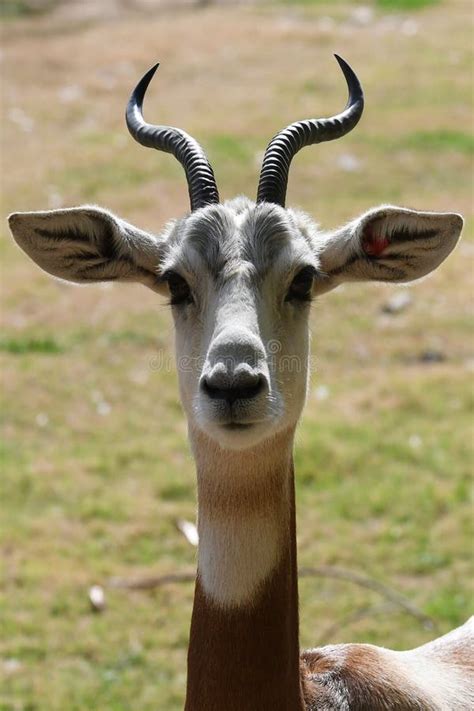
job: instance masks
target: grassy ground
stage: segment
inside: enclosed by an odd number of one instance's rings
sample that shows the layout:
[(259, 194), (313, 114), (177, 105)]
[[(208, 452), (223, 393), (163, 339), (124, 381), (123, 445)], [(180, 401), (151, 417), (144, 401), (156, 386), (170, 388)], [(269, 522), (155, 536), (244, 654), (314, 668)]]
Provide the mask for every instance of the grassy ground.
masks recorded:
[[(261, 152), (274, 131), (296, 118), (334, 113), (345, 101), (344, 84), (331, 53), (338, 50), (359, 72), (367, 94), (367, 112), (358, 130), (340, 142), (307, 149), (293, 162), (288, 201), (310, 211), (328, 228), (380, 202), (462, 212), (469, 219), (461, 247), (433, 277), (411, 288), (412, 304), (397, 316), (384, 315), (381, 308), (394, 292), (384, 287), (351, 286), (324, 297), (313, 309), (312, 325), (317, 367), (296, 448), (300, 564), (338, 564), (383, 580), (433, 616), (441, 632), (464, 620), (472, 603), (472, 507), (469, 499), (472, 458), (472, 390), (468, 385), (474, 362), (469, 300), (472, 269), (470, 92), (470, 2), (433, 2), (378, 2), (361, 13), (358, 3), (295, 2), (122, 16), (84, 23), (60, 15), (8, 20), (3, 29), (3, 191), (5, 212), (98, 202), (144, 228), (158, 230), (166, 220), (188, 208), (182, 169), (169, 157), (141, 149), (127, 135), (122, 114), (129, 91), (143, 70), (159, 58), (163, 64), (147, 98), (146, 115), (152, 121), (182, 125), (205, 145), (214, 164), (223, 196), (255, 192)], [(154, 592), (108, 591), (108, 608), (101, 616), (88, 611), (87, 587), (115, 577), (185, 570), (194, 565), (195, 552), (175, 529), (174, 519), (194, 517), (194, 476), (173, 369), (154, 369), (157, 354), (173, 357), (170, 312), (141, 286), (77, 288), (52, 281), (33, 266), (13, 245), (2, 223), (3, 298), (2, 375), (7, 414), (4, 429), (1, 512), (4, 577), (1, 711), (175, 710), (182, 707), (192, 585), (172, 585)], [(306, 578), (301, 583), (302, 645), (313, 645), (355, 609), (376, 606), (372, 613), (339, 625), (331, 641), (364, 640), (400, 648), (424, 642), (432, 634), (401, 612), (379, 608), (379, 597), (347, 583)]]

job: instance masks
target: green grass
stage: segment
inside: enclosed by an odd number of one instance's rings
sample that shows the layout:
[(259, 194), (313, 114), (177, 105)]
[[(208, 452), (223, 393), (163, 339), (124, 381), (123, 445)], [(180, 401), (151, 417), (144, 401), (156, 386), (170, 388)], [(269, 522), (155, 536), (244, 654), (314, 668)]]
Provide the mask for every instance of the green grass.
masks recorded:
[(43, 2), (31, 2), (27, 0), (4, 0), (0, 6), (0, 19), (8, 19), (32, 16), (47, 12), (55, 6), (57, 0), (43, 0)]
[(376, 4), (381, 8), (385, 10), (391, 10), (395, 11), (402, 10), (416, 10), (434, 5), (440, 2), (440, 0), (376, 0)]
[[(299, 204), (329, 229), (381, 202), (396, 202), (421, 209), (462, 212), (467, 219), (463, 242), (434, 276), (411, 287), (412, 305), (397, 316), (384, 315), (382, 308), (392, 292), (382, 286), (349, 285), (317, 300), (310, 321), (317, 364), (296, 444), (299, 565), (338, 565), (375, 577), (404, 595), (434, 620), (440, 633), (462, 622), (472, 610), (472, 459), (472, 315), (469, 302), (472, 270), (472, 140), (470, 136), (470, 3), (427, 6), (416, 37), (399, 33), (402, 14), (379, 33), (372, 24), (355, 28), (350, 37), (350, 62), (362, 75), (368, 108), (358, 129), (343, 140), (309, 148), (296, 156), (290, 172), (288, 204)], [(176, 529), (176, 518), (195, 518), (195, 476), (173, 362), (172, 316), (158, 296), (140, 286), (76, 288), (47, 278), (14, 246), (4, 227), (1, 237), (3, 303), (0, 354), (4, 408), (0, 482), (3, 596), (1, 603), (0, 709), (4, 711), (145, 711), (182, 709), (187, 641), (193, 590), (189, 582), (142, 593), (106, 587), (107, 608), (101, 615), (91, 612), (87, 589), (117, 576), (131, 578), (194, 569), (196, 552)], [(151, 232), (187, 210), (187, 193), (181, 167), (172, 158), (134, 145), (123, 126), (123, 110), (132, 81), (160, 52), (164, 68), (147, 99), (146, 116), (194, 132), (209, 151), (224, 198), (239, 192), (255, 195), (259, 156), (276, 130), (301, 117), (326, 114), (344, 104), (345, 88), (330, 52), (346, 43), (355, 3), (320, 1), (310, 18), (273, 3), (265, 8), (232, 7), (118, 18), (114, 22), (66, 23), (49, 17), (12, 20), (4, 40), (5, 118), (2, 127), (5, 211), (45, 209), (59, 198), (63, 206), (91, 199)], [(351, 612), (380, 605), (379, 596), (340, 580), (304, 579), (300, 585), (302, 646), (313, 646)], [(399, 610), (354, 619), (329, 635), (329, 642), (366, 641), (401, 649), (423, 643), (433, 634)], [(361, 161), (358, 173), (343, 172), (339, 158), (349, 152)], [(18, 107), (35, 122), (28, 134), (11, 117)], [(418, 356), (427, 349), (443, 351), (444, 362), (425, 364)], [(64, 86), (80, 85), (80, 100), (63, 103)], [(322, 32), (317, 19), (334, 13), (335, 21)], [(141, 41), (130, 47), (131, 33)], [(377, 12), (374, 23), (387, 19)]]
[(95, 164), (93, 171), (88, 164), (74, 168), (66, 168), (61, 174), (53, 176), (67, 191), (76, 192), (83, 200), (92, 201), (96, 200), (101, 193), (104, 185), (108, 185), (110, 189), (119, 192), (124, 192), (135, 186), (142, 186), (144, 182), (153, 180), (156, 176), (157, 170), (156, 166), (144, 165), (139, 162), (127, 165), (118, 166), (111, 163), (109, 157), (103, 162)]
[(64, 348), (54, 337), (35, 337), (27, 336), (25, 337), (20, 337), (0, 338), (0, 351), (6, 352), (12, 354), (20, 355), (28, 353), (51, 354), (56, 354), (62, 352)]
[(403, 144), (407, 147), (417, 150), (428, 151), (442, 151), (451, 150), (469, 154), (474, 154), (474, 136), (470, 133), (458, 131), (442, 130), (438, 131), (418, 131), (407, 135), (403, 140)]
[[(384, 10), (392, 11), (409, 10), (415, 10), (437, 4), (441, 1), (439, 0), (374, 0), (376, 5), (377, 6)], [(327, 0), (280, 0), (281, 3), (287, 5), (297, 5), (310, 7), (315, 6), (313, 7), (328, 5)], [(353, 0), (351, 4), (356, 5), (361, 4)], [(340, 4), (343, 0), (337, 0)]]
[[(281, 4), (293, 6), (292, 5), (298, 6), (315, 7), (327, 4), (327, 0), (278, 0)], [(336, 0), (336, 2), (340, 2), (342, 0)]]
[(213, 156), (213, 159), (216, 164), (222, 164), (225, 160), (234, 165), (237, 163), (247, 163), (252, 158), (252, 147), (247, 140), (237, 138), (234, 136), (226, 134), (214, 134), (207, 139), (206, 144), (209, 150), (209, 154)]

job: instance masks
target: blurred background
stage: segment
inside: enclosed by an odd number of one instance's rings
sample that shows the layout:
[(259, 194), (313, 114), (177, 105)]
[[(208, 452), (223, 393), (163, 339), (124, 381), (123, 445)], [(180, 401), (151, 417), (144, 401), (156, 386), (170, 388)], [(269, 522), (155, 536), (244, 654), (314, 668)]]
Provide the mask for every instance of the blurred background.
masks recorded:
[[(460, 211), (468, 219), (461, 245), (435, 275), (407, 289), (351, 284), (320, 299), (312, 313), (314, 372), (296, 450), (299, 565), (340, 566), (386, 583), (435, 621), (434, 632), (380, 595), (346, 581), (322, 577), (300, 580), (302, 645), (361, 640), (399, 648), (414, 646), (464, 621), (472, 604), (472, 506), (469, 499), (472, 458), (472, 372), (474, 368), (470, 279), (473, 267), (471, 89), (472, 6), (468, 0), (421, 0), (234, 2), (153, 2), (149, 0), (4, 0), (2, 7), (3, 213), (97, 203), (151, 232), (189, 209), (183, 170), (172, 157), (139, 147), (128, 135), (123, 117), (126, 100), (139, 77), (158, 59), (162, 64), (146, 99), (147, 120), (182, 127), (202, 143), (214, 167), (222, 197), (255, 193), (263, 150), (274, 132), (296, 119), (336, 114), (346, 101), (345, 82), (331, 53), (338, 51), (358, 72), (366, 92), (366, 111), (358, 129), (340, 141), (306, 149), (294, 159), (287, 201), (308, 211), (329, 229), (384, 201), (425, 210)], [(1, 505), (3, 578), (0, 709), (4, 711), (175, 710), (183, 708), (185, 662), (193, 583), (170, 584), (151, 590), (115, 589), (108, 584), (111, 577), (130, 579), (194, 570), (195, 549), (176, 528), (177, 519), (195, 520), (194, 474), (173, 366), (173, 332), (170, 312), (158, 296), (137, 285), (77, 287), (52, 280), (33, 265), (12, 243), (4, 220), (1, 230), (3, 328), (0, 342), (5, 413)], [(107, 608), (95, 613), (87, 596), (92, 584), (104, 588)]]

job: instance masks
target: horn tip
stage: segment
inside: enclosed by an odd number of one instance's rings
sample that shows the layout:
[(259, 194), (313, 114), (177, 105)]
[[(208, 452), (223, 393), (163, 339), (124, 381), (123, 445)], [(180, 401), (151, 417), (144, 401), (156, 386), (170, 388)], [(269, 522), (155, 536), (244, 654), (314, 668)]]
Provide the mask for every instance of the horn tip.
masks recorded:
[(143, 102), (146, 91), (154, 75), (160, 64), (158, 61), (145, 73), (133, 91), (128, 104), (126, 112), (127, 114), (127, 123), (128, 121), (128, 113), (134, 111), (136, 107), (141, 112)]
[(160, 62), (156, 62), (146, 73), (145, 76), (150, 80), (151, 80), (156, 72), (160, 65)]
[(349, 66), (347, 62), (337, 53), (334, 53), (334, 56), (336, 60), (341, 67), (345, 66), (347, 67)]
[(336, 53), (333, 53), (346, 79), (349, 90), (349, 100), (348, 107), (352, 101), (358, 101), (363, 102), (363, 91), (359, 79), (352, 68), (341, 56)]

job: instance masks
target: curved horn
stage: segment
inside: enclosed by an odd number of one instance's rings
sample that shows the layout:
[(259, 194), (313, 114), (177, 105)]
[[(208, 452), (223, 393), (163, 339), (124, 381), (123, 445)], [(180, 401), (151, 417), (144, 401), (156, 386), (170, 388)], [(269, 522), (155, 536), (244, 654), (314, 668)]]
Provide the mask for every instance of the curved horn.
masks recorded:
[(358, 122), (362, 114), (364, 105), (363, 91), (357, 77), (351, 68), (337, 53), (335, 56), (344, 74), (348, 86), (349, 96), (347, 104), (343, 112), (333, 117), (326, 119), (310, 119), (294, 123), (278, 133), (269, 143), (264, 156), (258, 189), (257, 202), (270, 202), (285, 206), (285, 202), (289, 169), (293, 157), (301, 148), (313, 144), (333, 140), (341, 137), (353, 129)]
[(142, 78), (132, 93), (126, 109), (126, 122), (129, 130), (134, 139), (142, 145), (173, 154), (184, 168), (187, 180), (192, 211), (207, 205), (219, 202), (219, 195), (213, 171), (200, 145), (189, 135), (183, 131), (173, 127), (149, 124), (144, 121), (142, 111), (143, 100), (149, 84), (159, 65), (155, 64)]

